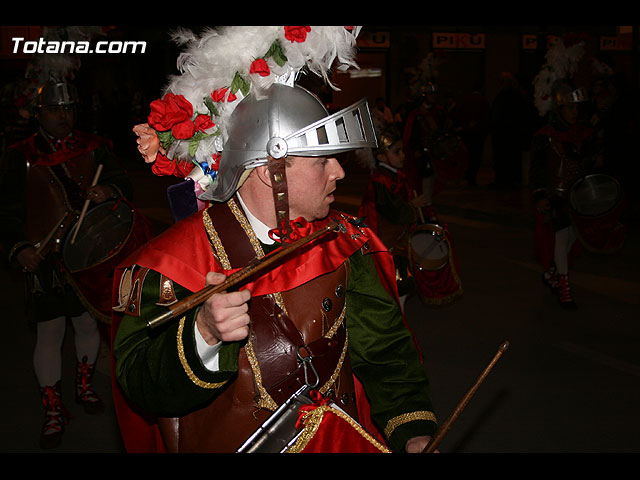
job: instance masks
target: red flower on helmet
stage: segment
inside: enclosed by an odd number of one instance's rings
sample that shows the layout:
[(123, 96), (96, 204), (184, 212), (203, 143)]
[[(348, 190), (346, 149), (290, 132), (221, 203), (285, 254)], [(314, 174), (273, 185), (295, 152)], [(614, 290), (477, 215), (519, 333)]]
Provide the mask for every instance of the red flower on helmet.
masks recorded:
[[(229, 89), (225, 87), (217, 90), (211, 93), (211, 97), (214, 102), (221, 102), (225, 101), (225, 97), (228, 90)], [(230, 102), (234, 101), (237, 98), (235, 94), (232, 93), (231, 92), (226, 100)]]
[(148, 124), (158, 131), (166, 131), (171, 130), (176, 126), (184, 122), (192, 123), (191, 118), (193, 114), (193, 106), (181, 95), (176, 95), (172, 93), (168, 93), (161, 99), (151, 102), (150, 107), (150, 113), (148, 119)]
[(212, 159), (212, 163), (210, 165), (211, 170), (216, 171), (218, 171), (220, 163), (221, 155), (220, 153), (215, 153), (211, 155)]
[(293, 42), (299, 42), (301, 43), (305, 41), (308, 32), (312, 30), (310, 26), (285, 26), (285, 38)]
[(189, 162), (178, 160), (171, 160), (164, 155), (159, 153), (151, 169), (154, 174), (158, 176), (170, 176), (185, 177), (190, 173), (194, 166), (193, 162)]
[(195, 118), (194, 124), (197, 131), (205, 131), (215, 126), (215, 123), (211, 119), (210, 115), (200, 114)]
[(258, 58), (252, 62), (250, 69), (250, 74), (258, 74), (263, 77), (270, 75), (270, 70), (268, 65), (264, 58)]

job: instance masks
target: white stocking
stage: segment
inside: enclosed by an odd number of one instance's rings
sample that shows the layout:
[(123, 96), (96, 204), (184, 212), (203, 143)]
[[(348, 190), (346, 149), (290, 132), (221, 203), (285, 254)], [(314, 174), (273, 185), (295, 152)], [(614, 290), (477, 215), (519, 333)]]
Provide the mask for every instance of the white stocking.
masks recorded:
[(82, 361), (83, 356), (87, 356), (87, 363), (91, 364), (96, 361), (100, 344), (100, 334), (98, 328), (97, 321), (87, 312), (78, 317), (71, 318), (75, 333), (75, 341), (76, 353), (78, 361)]
[(555, 232), (554, 262), (555, 261), (557, 272), (562, 275), (567, 275), (569, 270), (568, 261), (569, 252), (576, 239), (576, 234), (572, 227), (567, 227)]
[(38, 382), (41, 387), (52, 386), (61, 379), (61, 372), (62, 356), (61, 352), (66, 326), (66, 317), (59, 317), (48, 321), (37, 323), (37, 339), (33, 357), (34, 370)]

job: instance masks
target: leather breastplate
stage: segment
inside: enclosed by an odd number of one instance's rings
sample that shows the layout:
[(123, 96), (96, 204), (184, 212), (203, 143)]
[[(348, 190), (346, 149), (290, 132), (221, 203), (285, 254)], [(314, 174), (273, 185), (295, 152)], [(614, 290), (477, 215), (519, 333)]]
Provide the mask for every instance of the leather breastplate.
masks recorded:
[[(321, 393), (333, 395), (340, 406), (356, 419), (354, 386), (347, 354), (347, 335), (344, 320), (346, 287), (349, 271), (346, 262), (335, 271), (321, 276), (288, 292), (252, 297), (250, 304), (251, 330), (247, 343), (240, 351), (237, 377), (209, 406), (178, 419), (162, 419), (159, 423), (168, 450), (174, 452), (234, 452), (260, 425), (271, 413), (305, 383), (317, 383), (317, 388)], [(226, 204), (218, 204), (209, 209), (208, 216), (213, 221), (220, 240), (212, 243), (224, 246), (222, 263), (229, 262), (224, 268), (242, 267), (261, 256), (246, 220), (233, 200)]]
[(56, 225), (56, 221), (60, 223), (60, 227), (52, 239), (51, 243), (54, 247), (59, 245), (66, 233), (75, 221), (82, 206), (84, 192), (89, 185), (95, 172), (95, 164), (90, 153), (74, 157), (71, 161), (52, 166), (30, 165), (28, 169), (27, 184), (27, 240), (33, 243), (41, 242)]

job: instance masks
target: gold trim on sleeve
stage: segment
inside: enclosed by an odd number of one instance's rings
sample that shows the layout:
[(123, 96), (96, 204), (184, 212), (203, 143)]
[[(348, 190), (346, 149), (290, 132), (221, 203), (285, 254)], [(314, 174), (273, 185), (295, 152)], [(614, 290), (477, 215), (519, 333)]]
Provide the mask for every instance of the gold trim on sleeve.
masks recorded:
[(199, 387), (207, 389), (216, 389), (221, 387), (228, 382), (227, 381), (214, 383), (203, 381), (197, 377), (188, 364), (184, 351), (184, 346), (182, 338), (183, 336), (185, 321), (185, 317), (180, 318), (177, 336), (177, 341), (178, 355), (183, 368), (186, 374), (193, 383)]
[(384, 431), (386, 438), (389, 438), (395, 429), (401, 425), (413, 421), (420, 420), (424, 420), (428, 421), (437, 422), (436, 418), (433, 412), (429, 411), (418, 411), (414, 412), (406, 413), (390, 419)]

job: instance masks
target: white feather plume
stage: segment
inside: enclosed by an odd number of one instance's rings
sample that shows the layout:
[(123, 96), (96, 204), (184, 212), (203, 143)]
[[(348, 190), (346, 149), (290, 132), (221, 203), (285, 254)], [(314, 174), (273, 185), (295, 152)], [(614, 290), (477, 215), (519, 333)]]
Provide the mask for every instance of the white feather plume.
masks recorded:
[(555, 81), (561, 79), (569, 79), (575, 74), (579, 63), (584, 54), (584, 43), (580, 42), (567, 47), (561, 38), (557, 38), (551, 45), (545, 56), (546, 61), (541, 70), (536, 76), (533, 81), (534, 87), (534, 103), (540, 114), (542, 116), (549, 112), (552, 104), (551, 93), (552, 86)]
[[(210, 114), (206, 101), (212, 93), (222, 88), (230, 88), (237, 75), (244, 79), (249, 90), (246, 94), (260, 95), (260, 91), (269, 87), (275, 82), (292, 85), (299, 73), (305, 69), (323, 78), (332, 88), (337, 89), (329, 80), (329, 73), (335, 62), (345, 67), (358, 67), (355, 61), (356, 39), (361, 27), (353, 27), (350, 31), (342, 26), (311, 26), (304, 41), (292, 41), (286, 38), (284, 26), (225, 26), (206, 29), (198, 35), (187, 29), (176, 30), (172, 35), (173, 41), (185, 48), (176, 61), (180, 74), (170, 77), (164, 93), (171, 93), (184, 96), (194, 108), (194, 117), (199, 114)], [(219, 138), (217, 142), (210, 139), (201, 142), (197, 149), (196, 155), (201, 158), (211, 158), (211, 154), (219, 152), (221, 143), (227, 138), (225, 126), (236, 105), (244, 98), (241, 90), (233, 92), (238, 99), (217, 103), (213, 120), (218, 128)], [(188, 158), (188, 141), (177, 141), (171, 146), (170, 158)], [(263, 57), (269, 68), (269, 74), (265, 76), (250, 72), (252, 62)], [(273, 57), (266, 55), (275, 42), (279, 44), (287, 61), (281, 66)]]

